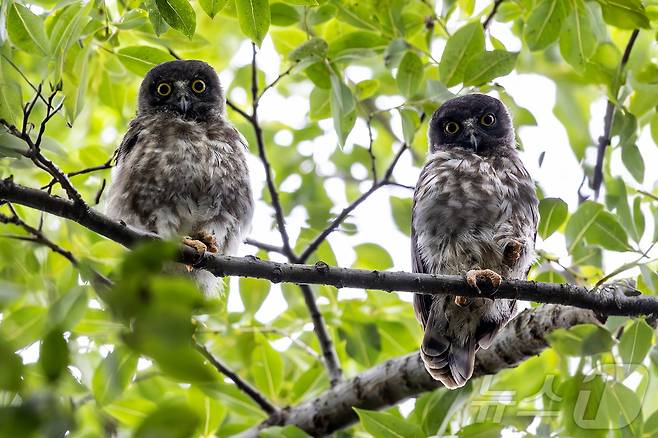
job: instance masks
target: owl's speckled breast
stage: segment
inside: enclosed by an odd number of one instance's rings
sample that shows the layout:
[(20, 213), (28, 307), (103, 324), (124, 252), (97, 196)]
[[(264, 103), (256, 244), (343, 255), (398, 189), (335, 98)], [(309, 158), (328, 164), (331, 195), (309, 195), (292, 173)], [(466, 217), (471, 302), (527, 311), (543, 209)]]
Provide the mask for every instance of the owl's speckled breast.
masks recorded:
[(534, 187), (515, 151), (509, 154), (484, 157), (462, 150), (438, 151), (430, 157), (422, 172), (416, 190), (415, 197), (414, 224), (421, 256), (434, 273), (456, 273), (475, 268), (490, 268), (512, 276), (518, 274), (506, 272), (506, 267), (502, 265), (502, 253), (506, 239), (515, 236), (528, 237), (529, 242), (533, 241), (535, 235), (525, 236), (534, 232), (524, 218), (532, 216), (536, 203), (534, 199)]

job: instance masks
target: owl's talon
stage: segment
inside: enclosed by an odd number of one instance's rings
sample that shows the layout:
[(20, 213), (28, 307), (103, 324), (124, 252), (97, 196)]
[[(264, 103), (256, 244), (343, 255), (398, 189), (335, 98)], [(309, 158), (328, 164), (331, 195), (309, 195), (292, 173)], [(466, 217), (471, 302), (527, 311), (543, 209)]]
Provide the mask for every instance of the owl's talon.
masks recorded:
[(456, 296), (454, 301), (457, 306), (462, 307), (466, 307), (470, 302), (468, 298), (466, 297), (460, 296)]
[(208, 249), (205, 243), (197, 239), (187, 236), (189, 237), (184, 237), (182, 241), (183, 244), (190, 247), (196, 251), (199, 256), (202, 256), (207, 250)]
[(217, 253), (219, 249), (217, 245), (217, 241), (214, 235), (208, 231), (202, 230), (195, 235), (196, 239), (200, 241), (205, 244), (207, 248), (206, 250), (211, 253)]
[(500, 285), (502, 278), (499, 274), (489, 269), (479, 270), (469, 270), (466, 274), (466, 280), (469, 285), (474, 288), (477, 289), (480, 294), (490, 296), (494, 295)]

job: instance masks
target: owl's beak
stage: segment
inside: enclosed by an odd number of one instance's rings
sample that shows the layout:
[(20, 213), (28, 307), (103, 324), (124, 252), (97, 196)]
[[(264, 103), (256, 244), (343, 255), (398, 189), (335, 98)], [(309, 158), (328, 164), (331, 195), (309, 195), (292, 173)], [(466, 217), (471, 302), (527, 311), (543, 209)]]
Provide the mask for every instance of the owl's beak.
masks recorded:
[(479, 151), (478, 150), (478, 141), (479, 143), (478, 137), (476, 133), (475, 127), (476, 121), (472, 119), (468, 119), (465, 123), (465, 128), (467, 136), (470, 143), (475, 152)]
[(190, 102), (186, 96), (182, 96), (179, 102), (178, 103), (179, 109), (181, 110), (182, 114), (186, 114), (190, 107)]

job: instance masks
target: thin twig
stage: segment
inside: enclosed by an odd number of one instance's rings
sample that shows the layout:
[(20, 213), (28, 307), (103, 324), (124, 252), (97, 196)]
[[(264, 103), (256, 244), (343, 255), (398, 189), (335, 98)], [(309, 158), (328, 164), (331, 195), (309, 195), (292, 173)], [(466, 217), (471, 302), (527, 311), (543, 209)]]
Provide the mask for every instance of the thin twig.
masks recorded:
[(268, 252), (273, 252), (285, 255), (284, 251), (282, 247), (258, 241), (254, 239), (248, 238), (245, 241), (246, 244), (264, 250)]
[(203, 345), (198, 342), (195, 342), (195, 347), (209, 362), (213, 366), (222, 374), (229, 378), (235, 385), (255, 402), (257, 403), (262, 410), (271, 416), (279, 414), (279, 410), (256, 389), (229, 368), (218, 359)]
[(373, 183), (369, 190), (364, 193), (349, 205), (343, 209), (339, 215), (310, 243), (298, 258), (298, 263), (304, 263), (310, 256), (322, 243), (347, 217), (350, 213), (376, 191), (389, 183), (394, 169), (403, 153), (408, 149), (408, 145), (404, 142), (401, 147), (390, 164), (381, 180)]
[(488, 15), (485, 20), (482, 24), (484, 29), (486, 30), (496, 13), (500, 5), (504, 0), (495, 0), (491, 11)]
[[(603, 135), (599, 137), (598, 141), (597, 158), (593, 176), (592, 187), (595, 199), (598, 198), (603, 178), (603, 164), (606, 148), (611, 144), (611, 133), (612, 125), (617, 103), (610, 99), (607, 100), (606, 111), (604, 117), (604, 131)], [(621, 80), (626, 63), (627, 64), (631, 51), (639, 33), (639, 29), (635, 29), (632, 33), (630, 37), (619, 65), (617, 69), (613, 93), (614, 99), (617, 100), (621, 84)]]
[(368, 152), (370, 157), (371, 165), (371, 169), (373, 177), (373, 182), (376, 183), (378, 182), (376, 164), (376, 158), (374, 154), (373, 149), (374, 139), (372, 129), (372, 115), (370, 115), (367, 120), (367, 125), (369, 137), (369, 143)]

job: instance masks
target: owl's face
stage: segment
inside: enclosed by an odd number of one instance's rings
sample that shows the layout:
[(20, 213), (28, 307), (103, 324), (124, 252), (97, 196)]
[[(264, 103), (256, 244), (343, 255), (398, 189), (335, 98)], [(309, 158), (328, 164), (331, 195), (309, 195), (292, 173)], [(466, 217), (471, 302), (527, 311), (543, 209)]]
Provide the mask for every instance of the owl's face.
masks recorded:
[(222, 115), (224, 107), (224, 97), (218, 76), (214, 69), (204, 62), (195, 60), (177, 60), (160, 64), (149, 71), (141, 85), (139, 94), (138, 113), (161, 112), (167, 112), (185, 119), (203, 121)]
[(440, 150), (449, 150), (453, 148), (461, 148), (479, 155), (492, 153), (501, 148), (513, 148), (515, 144), (515, 137), (511, 118), (504, 104), (497, 99), (483, 94), (470, 94), (454, 98), (446, 102), (434, 112), (430, 121), (428, 134), (431, 153)]

